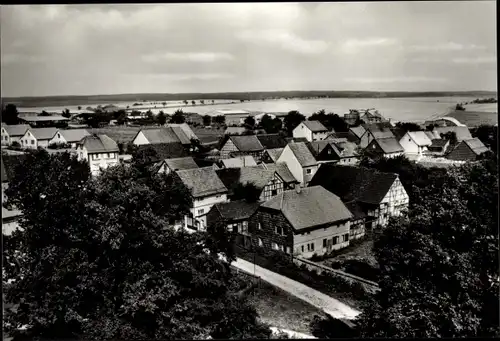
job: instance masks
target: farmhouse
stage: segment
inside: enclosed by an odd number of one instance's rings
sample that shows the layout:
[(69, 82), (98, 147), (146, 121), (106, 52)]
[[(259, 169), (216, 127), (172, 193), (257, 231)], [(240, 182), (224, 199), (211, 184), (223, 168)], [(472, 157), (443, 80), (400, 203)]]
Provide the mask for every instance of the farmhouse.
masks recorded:
[[(344, 139), (357, 145), (360, 141), (360, 139), (353, 131), (349, 130), (348, 132), (333, 132), (328, 135), (326, 139)], [(357, 127), (352, 127), (355, 128), (359, 128)]]
[(306, 138), (309, 142), (326, 139), (329, 132), (327, 128), (322, 124), (318, 121), (302, 121), (293, 131), (293, 138)]
[(274, 171), (276, 175), (280, 178), (283, 183), (284, 190), (287, 190), (295, 188), (295, 185), (299, 184), (299, 180), (298, 182), (290, 171), (286, 163), (281, 162), (282, 163), (263, 163), (259, 166), (264, 169)]
[(395, 138), (395, 137), (391, 129), (392, 125), (386, 121), (382, 123), (366, 124), (362, 126), (365, 130), (360, 139), (360, 144), (359, 144), (361, 148), (366, 148), (374, 139)]
[(226, 225), (227, 231), (236, 235), (236, 244), (248, 247), (251, 245), (251, 239), (249, 231), (249, 219), (257, 210), (260, 204), (259, 202), (251, 203), (242, 200), (215, 204), (211, 209), (207, 215), (207, 219), (208, 229), (209, 229), (218, 223), (222, 222)]
[(267, 170), (260, 167), (246, 167), (242, 168), (233, 168), (216, 170), (217, 175), (228, 189), (228, 197), (234, 197), (234, 190), (239, 184), (244, 185), (250, 183), (254, 185), (260, 192), (259, 201), (265, 201), (278, 194), (283, 192), (283, 180), (272, 170)]
[(311, 142), (306, 144), (313, 155), (319, 163), (329, 162), (333, 162), (341, 164), (356, 164), (358, 161), (358, 154), (356, 151), (357, 146), (353, 143), (346, 140), (348, 139), (326, 139), (328, 140), (317, 141)]
[(424, 131), (417, 131), (415, 132), (408, 132), (399, 140), (399, 144), (403, 147), (405, 154), (416, 155), (422, 155), (424, 151), (426, 151), (428, 147), (432, 145), (432, 142)]
[(92, 134), (94, 135), (85, 136), (81, 141), (77, 143), (77, 155), (80, 160), (85, 160), (88, 162), (90, 169), (92, 175), (99, 175), (101, 170), (118, 164), (118, 157), (119, 149), (117, 143), (106, 135), (102, 134), (103, 135)]
[[(132, 141), (134, 145), (154, 144), (179, 142), (183, 145), (190, 145), (191, 141), (190, 136), (197, 136), (195, 135), (190, 135), (189, 131), (185, 130), (184, 125), (174, 125), (176, 126), (165, 127), (167, 128), (144, 129), (139, 131)], [(189, 129), (190, 130), (189, 126), (186, 125)]]
[(252, 233), (253, 245), (258, 245), (263, 248), (278, 250), (301, 257), (310, 257), (315, 254), (320, 255), (327, 253), (335, 249), (339, 249), (349, 245), (349, 237), (350, 221), (354, 216), (337, 196), (320, 186), (303, 188), (297, 185), (297, 189), (286, 191), (266, 202), (261, 205), (255, 214), (250, 217), (250, 224)]
[(298, 180), (301, 185), (305, 187), (312, 178), (318, 169), (318, 163), (304, 142), (299, 143), (289, 143), (284, 149), (277, 161), (277, 164), (281, 162), (286, 163), (294, 178)]
[(472, 139), (463, 140), (457, 144), (455, 147), (447, 156), (448, 159), (459, 161), (475, 161), (479, 159), (481, 155), (489, 150), (477, 137)]
[(40, 116), (30, 115), (19, 115), (19, 120), (27, 123), (33, 127), (48, 127), (63, 124), (65, 126), (70, 119), (64, 117), (60, 115)]
[(345, 205), (353, 215), (350, 226), (349, 237), (350, 240), (359, 239), (365, 235), (365, 228), (366, 220), (367, 216), (360, 205), (354, 201), (352, 202), (347, 202)]
[(54, 136), (49, 142), (49, 145), (54, 144), (69, 144), (72, 148), (76, 148), (77, 143), (83, 138), (91, 134), (85, 129), (59, 129)]
[(367, 151), (374, 155), (384, 156), (385, 157), (390, 158), (402, 155), (404, 153), (404, 149), (400, 144), (395, 137), (389, 137), (385, 138), (377, 138), (372, 140), (366, 148)]
[(373, 110), (367, 109), (364, 115), (362, 115), (360, 119), (364, 121), (365, 123), (370, 124), (374, 123), (378, 123), (386, 121), (386, 120), (377, 110)]
[(30, 126), (26, 124), (14, 125), (6, 125), (2, 124), (1, 129), (1, 133), (2, 145), (7, 145), (9, 146), (13, 144), (11, 143), (17, 142), (20, 146), (20, 141), (26, 132), (30, 127)]
[(181, 170), (175, 173), (190, 192), (192, 197), (192, 206), (190, 212), (190, 216), (186, 216), (184, 222), (184, 227), (194, 229), (200, 231), (206, 231), (207, 221), (206, 216), (214, 204), (227, 202), (227, 189), (217, 175), (213, 167), (203, 167), (201, 168)]
[(390, 217), (400, 215), (402, 211), (408, 208), (409, 197), (406, 191), (402, 185), (397, 174), (379, 172), (375, 170), (361, 167), (345, 166), (330, 164), (323, 164), (311, 181), (310, 186), (322, 186), (326, 189), (337, 195), (346, 203), (354, 202), (358, 204), (367, 216), (368, 226), (374, 228), (379, 225), (383, 227), (386, 226)]
[(165, 159), (161, 162), (158, 168), (158, 173), (164, 173), (169, 174), (176, 171), (182, 170), (199, 168), (195, 161), (192, 157), (182, 157), (178, 158)]
[(360, 126), (354, 127), (349, 128), (349, 132), (348, 136), (344, 136), (338, 135), (340, 133), (335, 133), (339, 136), (337, 137), (345, 137), (352, 142), (359, 144), (361, 143), (361, 139), (364, 134), (365, 134), (366, 130), (361, 124)]
[(21, 138), (21, 145), (23, 148), (36, 149), (39, 147), (43, 147), (45, 148), (49, 146), (49, 141), (53, 138), (57, 131), (57, 128), (53, 127), (48, 127), (46, 128), (29, 128)]
[(174, 124), (170, 123), (166, 125), (166, 126), (173, 129), (174, 132), (178, 137), (182, 144), (190, 144), (192, 139), (197, 140), (199, 140), (197, 136), (192, 130), (190, 126), (186, 123), (178, 124)]
[(430, 154), (439, 155), (443, 155), (449, 146), (450, 141), (449, 140), (441, 139), (432, 139), (432, 143), (428, 148), (428, 153)]
[(260, 158), (264, 148), (260, 142), (256, 135), (244, 135), (242, 136), (230, 136), (224, 144), (220, 152), (220, 157), (223, 159), (231, 158), (231, 157), (239, 155), (249, 155), (253, 156), (256, 161), (260, 161)]

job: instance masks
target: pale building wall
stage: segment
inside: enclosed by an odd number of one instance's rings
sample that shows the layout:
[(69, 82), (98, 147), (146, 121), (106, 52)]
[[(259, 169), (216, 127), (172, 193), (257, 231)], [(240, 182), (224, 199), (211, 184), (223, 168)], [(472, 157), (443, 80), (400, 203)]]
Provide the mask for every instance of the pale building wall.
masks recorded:
[(137, 135), (133, 141), (133, 144), (136, 145), (141, 145), (150, 144), (150, 143), (145, 136), (141, 130)]
[(67, 143), (66, 139), (64, 138), (62, 134), (58, 131), (55, 135), (50, 141), (49, 139), (49, 145), (52, 144), (63, 144)]
[(102, 153), (89, 153), (85, 147), (77, 147), (77, 155), (79, 160), (85, 160), (89, 163), (90, 170), (93, 176), (96, 176), (100, 174), (100, 168), (105, 169), (108, 167), (116, 165), (119, 163), (118, 158), (118, 152)]
[[(318, 255), (322, 255), (331, 251), (343, 248), (349, 245), (349, 239), (345, 240), (344, 241), (345, 235), (349, 236), (350, 231), (350, 221), (345, 222), (333, 224), (325, 228), (319, 228), (303, 234), (294, 233), (293, 240), (293, 247), (294, 255), (308, 258), (313, 256), (314, 254)], [(310, 244), (314, 242), (314, 251), (308, 251), (308, 247), (307, 244)], [(332, 239), (338, 236), (338, 243), (334, 245)], [(326, 239), (327, 247), (323, 247), (323, 240)], [(304, 246), (304, 251), (302, 251), (302, 246)]]
[(222, 159), (226, 159), (230, 158), (230, 155), (228, 155), (232, 152), (237, 152), (238, 150), (238, 149), (231, 140), (232, 139), (228, 139), (224, 146), (222, 147), (220, 152), (220, 156)]
[(306, 141), (312, 142), (313, 140), (313, 135), (311, 130), (302, 122), (293, 130), (293, 137), (296, 138), (305, 138), (308, 140)]
[(11, 144), (11, 140), (9, 135), (4, 127), (2, 127), (1, 130), (1, 145), (9, 145)]
[(219, 203), (223, 203), (228, 201), (226, 192), (223, 194), (219, 194), (205, 197), (201, 198), (193, 198), (193, 206), (190, 211), (194, 218), (198, 220), (201, 224), (199, 228), (205, 232), (207, 224), (206, 216), (210, 210), (215, 204)]
[(358, 145), (362, 148), (365, 148), (374, 140), (372, 134), (368, 131), (366, 131), (363, 135), (360, 140), (360, 144)]
[(395, 216), (401, 215), (402, 211), (408, 208), (409, 202), (409, 197), (398, 177), (398, 179), (396, 179), (383, 199), (379, 207), (378, 212), (374, 213), (369, 211), (377, 217), (377, 219), (374, 223), (374, 228), (377, 224), (383, 227), (387, 226), (390, 217)]
[(47, 139), (43, 140), (37, 140), (38, 146), (39, 147), (47, 148), (49, 144), (49, 140)]
[(402, 147), (403, 147), (405, 154), (421, 154), (423, 150), (423, 149), (416, 144), (414, 140), (410, 137), (408, 133), (406, 133), (401, 139), (399, 142)]
[(21, 139), (21, 145), (23, 148), (36, 149), (38, 148), (38, 142), (37, 140), (29, 130), (28, 130)]
[[(314, 176), (318, 169), (319, 168), (318, 165), (313, 165), (315, 166), (304, 167), (303, 170), (303, 183), (304, 187), (306, 187), (312, 179), (313, 175)], [(308, 174), (308, 169), (311, 172), (309, 173)]]
[(289, 147), (290, 146), (286, 146), (277, 161), (277, 163), (282, 162), (286, 163), (290, 171), (294, 177), (302, 185), (304, 184), (304, 172), (301, 165), (300, 164), (292, 151)]

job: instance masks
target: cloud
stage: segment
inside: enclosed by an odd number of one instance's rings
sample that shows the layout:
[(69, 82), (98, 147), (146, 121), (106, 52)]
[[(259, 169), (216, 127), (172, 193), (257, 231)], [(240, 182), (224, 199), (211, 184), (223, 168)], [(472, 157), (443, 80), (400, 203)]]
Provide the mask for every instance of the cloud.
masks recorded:
[(418, 83), (425, 82), (436, 83), (440, 83), (447, 82), (447, 80), (443, 78), (425, 77), (414, 76), (412, 77), (407, 77), (385, 78), (366, 78), (362, 77), (356, 78), (347, 78), (346, 81), (352, 83), (360, 83), (369, 84), (376, 83), (380, 84), (393, 83)]
[(360, 49), (367, 48), (390, 46), (397, 44), (397, 40), (392, 38), (371, 38), (369, 39), (352, 39), (348, 40), (342, 44), (342, 49), (346, 52), (355, 52)]
[(452, 62), (456, 64), (485, 64), (496, 63), (498, 58), (494, 57), (474, 57), (472, 58), (456, 58), (452, 59)]
[(159, 79), (171, 81), (179, 81), (198, 80), (207, 81), (211, 80), (224, 79), (229, 79), (234, 77), (234, 74), (224, 73), (207, 73), (185, 74), (177, 74), (157, 73), (152, 74), (127, 74), (124, 76), (129, 77), (143, 78), (145, 77), (151, 79)]
[(209, 63), (218, 61), (223, 60), (233, 60), (234, 58), (231, 54), (227, 53), (201, 52), (196, 52), (178, 53), (169, 52), (161, 54), (150, 54), (141, 56), (144, 62), (152, 63), (162, 61), (186, 61), (200, 63)]
[(1, 63), (4, 64), (13, 64), (15, 63), (20, 64), (27, 63), (29, 64), (42, 63), (46, 61), (44, 57), (39, 56), (35, 55), (29, 55), (13, 53), (8, 53), (10, 54), (5, 54), (1, 56)]
[(471, 44), (463, 44), (452, 42), (447, 43), (438, 44), (432, 45), (413, 45), (408, 47), (409, 50), (418, 51), (424, 51), (428, 52), (437, 51), (452, 51), (475, 50), (482, 50), (487, 47), (479, 45)]
[(236, 34), (237, 38), (247, 42), (259, 44), (276, 45), (284, 49), (294, 52), (307, 55), (314, 54), (319, 54), (325, 52), (328, 47), (328, 43), (321, 40), (309, 40), (303, 39), (292, 33), (282, 30), (246, 30)]

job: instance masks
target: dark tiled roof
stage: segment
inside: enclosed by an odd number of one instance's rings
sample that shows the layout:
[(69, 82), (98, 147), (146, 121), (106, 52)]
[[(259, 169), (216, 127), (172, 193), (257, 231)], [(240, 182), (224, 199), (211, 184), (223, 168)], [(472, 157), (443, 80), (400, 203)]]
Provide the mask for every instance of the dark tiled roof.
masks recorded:
[(364, 127), (360, 125), (360, 126), (355, 127), (351, 127), (350, 130), (358, 139), (362, 137), (362, 136), (366, 131)]
[(217, 175), (215, 171), (212, 167), (203, 167), (205, 168), (200, 168), (184, 170), (178, 171), (177, 174), (186, 187), (191, 191), (191, 193), (195, 198), (200, 197), (213, 195), (227, 193), (227, 189)]
[(198, 166), (192, 157), (180, 157), (182, 158), (177, 158), (167, 159), (164, 161), (167, 166), (173, 171), (182, 170), (188, 169), (199, 168)]
[(375, 170), (361, 167), (345, 166), (330, 164), (323, 164), (312, 178), (310, 186), (320, 185), (339, 196), (346, 202), (353, 201), (361, 202), (371, 204), (379, 204), (385, 196), (394, 182), (397, 178), (397, 174), (379, 172)]
[(231, 168), (215, 170), (217, 175), (228, 189), (232, 191), (236, 185), (241, 184), (245, 184), (250, 183), (254, 184), (256, 188), (263, 189), (267, 185), (274, 175), (274, 171), (268, 170), (261, 168), (263, 167), (255, 167)]
[(175, 127), (171, 127), (172, 130), (178, 138), (179, 140), (183, 145), (190, 144), (191, 142), (189, 138), (181, 127), (177, 126), (173, 126)]
[(257, 166), (257, 164), (254, 159), (251, 155), (244, 155), (244, 156), (233, 158), (226, 159), (222, 159), (221, 162), (225, 169), (226, 168), (235, 168), (250, 167)]
[[(188, 143), (190, 143), (190, 140), (193, 139), (198, 139), (197, 135), (194, 133), (190, 126), (186, 123), (179, 124), (175, 124), (169, 123), (171, 124), (167, 124), (167, 127), (175, 128), (179, 128), (183, 131), (184, 135), (189, 140)], [(174, 131), (180, 138), (180, 134), (178, 133), (178, 129), (174, 129)]]
[(20, 124), (16, 125), (2, 125), (2, 127), (6, 130), (10, 137), (21, 136), (23, 136), (30, 127), (29, 125), (25, 124)]
[(430, 147), (443, 147), (449, 142), (448, 140), (440, 139), (433, 139)]
[(234, 221), (238, 220), (247, 219), (257, 210), (260, 205), (260, 202), (250, 203), (243, 200), (235, 201), (225, 203), (221, 203), (215, 204), (215, 208), (220, 212), (221, 216), (229, 221)]
[(403, 129), (399, 127), (392, 127), (391, 130), (393, 134), (398, 141), (406, 134), (406, 131)]
[(282, 162), (279, 163), (261, 164), (262, 168), (274, 171), (282, 178), (285, 183), (298, 183), (298, 182), (293, 175), (289, 169), (286, 163)]
[(394, 135), (391, 129), (392, 128), (394, 128), (389, 123), (383, 122), (379, 122), (381, 123), (366, 124), (362, 126), (366, 129), (366, 130), (371, 132), (371, 133), (375, 139), (380, 138), (387, 138), (391, 137), (394, 138)]
[(289, 143), (288, 146), (292, 151), (302, 167), (312, 166), (317, 164), (317, 162), (313, 155), (310, 151), (305, 143), (301, 142), (302, 143)]
[(261, 135), (256, 135), (258, 139), (262, 145), (265, 149), (284, 148), (287, 144), (287, 142), (283, 137), (278, 134), (265, 134)]
[(115, 152), (118, 152), (119, 150), (117, 143), (106, 135), (102, 134), (98, 135), (92, 135), (86, 136), (82, 139), (80, 143), (86, 148), (89, 153)]
[(322, 152), (324, 148), (331, 144), (331, 140), (321, 140), (319, 141), (307, 142), (306, 145), (313, 156), (316, 157)]
[(315, 120), (311, 121), (303, 121), (304, 125), (309, 128), (312, 132), (324, 132), (329, 130), (320, 122)]
[(330, 134), (327, 138), (327, 139), (344, 138), (348, 140), (350, 142), (357, 143), (359, 142), (359, 138), (352, 132), (351, 131), (347, 132), (335, 132)]
[(168, 159), (185, 157), (189, 156), (188, 152), (184, 148), (180, 142), (173, 143), (162, 143), (154, 144), (138, 145), (138, 151), (151, 148), (156, 152), (157, 156), (156, 162), (157, 161)]
[(68, 143), (70, 143), (79, 142), (83, 137), (88, 136), (91, 134), (85, 129), (62, 129), (57, 131), (60, 133)]
[(352, 214), (342, 202), (339, 197), (320, 186), (301, 188), (300, 194), (295, 189), (283, 192), (272, 198), (260, 206), (282, 212), (294, 229), (299, 230), (316, 226), (333, 223), (339, 221), (347, 220), (352, 218)]
[(148, 141), (152, 144), (169, 143), (180, 142), (179, 138), (172, 128), (157, 128), (153, 129), (145, 129), (141, 130), (141, 131)]
[(244, 135), (242, 136), (230, 136), (231, 140), (238, 149), (240, 151), (245, 152), (249, 152), (262, 151), (264, 148), (258, 139), (256, 135)]
[(356, 150), (357, 146), (355, 143), (348, 141), (343, 141), (341, 142), (333, 142), (333, 144), (340, 153), (339, 156), (342, 158), (346, 158), (355, 157), (359, 156)]
[(390, 137), (386, 138), (376, 138), (373, 142), (378, 144), (385, 154), (389, 154), (393, 153), (402, 152), (404, 151), (403, 147), (400, 144), (394, 137)]
[(46, 128), (29, 128), (29, 130), (34, 137), (38, 140), (48, 140), (53, 138), (56, 133), (58, 129), (54, 127), (50, 127)]
[(276, 148), (272, 149), (266, 149), (266, 151), (273, 162), (276, 162), (279, 157), (281, 154), (284, 148)]

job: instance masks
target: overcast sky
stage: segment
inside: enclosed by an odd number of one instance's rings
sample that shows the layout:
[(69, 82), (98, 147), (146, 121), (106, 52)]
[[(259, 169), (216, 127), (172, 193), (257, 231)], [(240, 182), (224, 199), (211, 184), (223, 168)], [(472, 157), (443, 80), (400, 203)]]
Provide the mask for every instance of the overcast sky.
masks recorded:
[(494, 1), (444, 2), (307, 3), (191, 4), (1, 6), (1, 96), (87, 95), (92, 94), (306, 90), (382, 90), (429, 91), (452, 90), (497, 90), (496, 33), (496, 5)]

